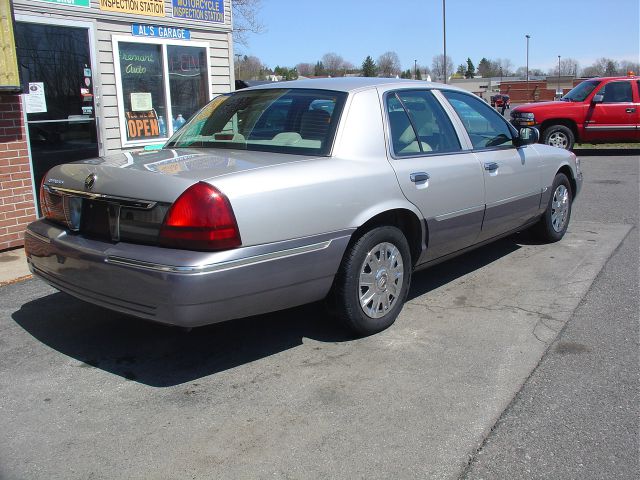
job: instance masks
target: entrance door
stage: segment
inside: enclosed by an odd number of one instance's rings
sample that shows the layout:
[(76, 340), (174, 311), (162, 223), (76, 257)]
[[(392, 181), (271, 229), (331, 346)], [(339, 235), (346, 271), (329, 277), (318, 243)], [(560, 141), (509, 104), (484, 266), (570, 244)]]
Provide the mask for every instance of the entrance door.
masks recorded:
[(16, 46), (23, 91), (29, 94), (26, 98), (27, 124), (29, 134), (35, 185), (37, 189), (45, 173), (55, 165), (97, 156), (99, 152), (95, 110), (93, 76), (90, 51), (89, 29), (83, 28), (37, 23), (18, 22), (16, 26)]

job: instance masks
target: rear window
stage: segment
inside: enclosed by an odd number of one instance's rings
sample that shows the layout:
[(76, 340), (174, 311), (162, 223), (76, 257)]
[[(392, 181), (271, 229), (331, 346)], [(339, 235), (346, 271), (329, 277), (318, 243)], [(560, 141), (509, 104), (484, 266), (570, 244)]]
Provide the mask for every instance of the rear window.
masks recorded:
[(292, 154), (315, 155), (329, 155), (338, 123), (346, 97), (346, 93), (321, 90), (299, 89), (261, 89), (238, 92), (216, 98), (189, 121), (169, 142), (167, 147), (229, 148)]

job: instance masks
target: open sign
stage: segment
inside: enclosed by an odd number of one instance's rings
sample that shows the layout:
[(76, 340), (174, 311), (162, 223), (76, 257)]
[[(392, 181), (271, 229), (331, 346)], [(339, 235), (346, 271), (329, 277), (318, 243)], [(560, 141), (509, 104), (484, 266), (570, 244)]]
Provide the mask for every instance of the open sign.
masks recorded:
[(129, 140), (142, 140), (150, 138), (156, 138), (160, 136), (157, 113), (153, 110), (149, 111), (141, 112), (124, 112), (127, 120), (127, 130)]

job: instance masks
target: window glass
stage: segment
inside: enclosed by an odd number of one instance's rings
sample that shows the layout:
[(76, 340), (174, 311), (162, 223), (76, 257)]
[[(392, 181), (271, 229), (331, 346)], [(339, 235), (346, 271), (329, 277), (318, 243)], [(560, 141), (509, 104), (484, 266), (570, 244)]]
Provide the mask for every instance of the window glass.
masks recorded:
[(167, 45), (167, 56), (172, 112), (173, 117), (172, 122), (174, 132), (178, 129), (209, 100), (208, 95), (206, 49), (201, 47), (194, 47)]
[(397, 91), (397, 96), (408, 113), (419, 140), (415, 145), (408, 147), (409, 149), (418, 147), (423, 153), (432, 152), (449, 152), (461, 150), (460, 143), (452, 124), (441, 105), (436, 100), (431, 92), (426, 91)]
[(387, 97), (387, 107), (391, 136), (392, 150), (396, 156), (407, 156), (414, 155), (421, 152), (418, 143), (417, 136), (408, 115), (397, 96), (395, 94)]
[(585, 100), (589, 95), (601, 82), (597, 80), (591, 80), (589, 81), (585, 81), (579, 84), (562, 97), (561, 101), (581, 102)]
[(166, 113), (161, 45), (120, 42), (119, 47), (119, 57), (122, 85), (124, 116), (125, 116), (127, 140), (132, 141), (166, 137)]
[(603, 95), (603, 103), (615, 103), (632, 102), (632, 93), (631, 82), (626, 81), (609, 82), (599, 90), (597, 94)]
[(282, 89), (278, 88), (236, 92), (216, 98), (195, 116), (169, 143), (169, 147), (180, 147), (229, 148), (299, 154), (328, 155), (333, 142), (338, 121), (346, 97), (346, 93), (317, 90), (293, 89)]
[(503, 117), (496, 112), (484, 102), (470, 95), (458, 92), (450, 91), (442, 91), (443, 94), (455, 110), (465, 127), (471, 140), (474, 149), (511, 146), (513, 145), (513, 132)]

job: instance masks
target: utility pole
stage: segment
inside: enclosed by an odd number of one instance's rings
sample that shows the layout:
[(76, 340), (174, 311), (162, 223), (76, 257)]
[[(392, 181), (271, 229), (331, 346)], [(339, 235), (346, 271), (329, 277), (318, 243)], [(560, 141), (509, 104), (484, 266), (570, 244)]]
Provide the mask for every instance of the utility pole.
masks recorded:
[(561, 57), (562, 56), (558, 55), (558, 82), (557, 95), (561, 95), (560, 92), (561, 92), (560, 87), (560, 69), (561, 61), (560, 63)]
[(417, 59), (414, 59), (414, 79), (417, 79)]
[(443, 0), (443, 47), (444, 53), (443, 64), (443, 68), (444, 78), (443, 83), (447, 84), (447, 64), (446, 41), (446, 0)]
[(527, 98), (527, 102), (530, 101), (529, 96), (529, 39), (532, 37), (528, 34), (524, 36), (526, 36), (526, 82)]

